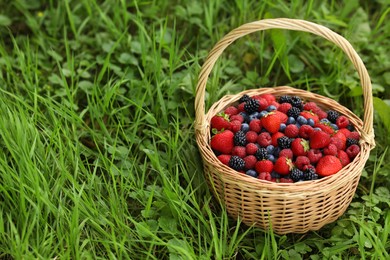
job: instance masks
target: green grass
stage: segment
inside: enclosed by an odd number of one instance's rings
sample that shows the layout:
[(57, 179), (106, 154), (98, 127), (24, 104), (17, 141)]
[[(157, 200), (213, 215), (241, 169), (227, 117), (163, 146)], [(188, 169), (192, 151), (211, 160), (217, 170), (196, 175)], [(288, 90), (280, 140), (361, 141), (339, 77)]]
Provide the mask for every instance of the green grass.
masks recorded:
[[(389, 185), (390, 169), (389, 146), (390, 64), (389, 59), (390, 25), (384, 21), (390, 16), (390, 5), (385, 1), (290, 1), (259, 1), (247, 0), (225, 1), (125, 1), (102, 0), (60, 1), (16, 1), (11, 4), (0, 3), (0, 259), (105, 259), (109, 258), (128, 259), (388, 259), (390, 250), (390, 196)], [(243, 23), (270, 17), (302, 18), (322, 24), (345, 36), (360, 54), (372, 78), (375, 110), (374, 123), (377, 145), (370, 155), (352, 204), (341, 218), (318, 231), (302, 235), (292, 234), (282, 236), (245, 225), (229, 217), (212, 196), (204, 180), (201, 159), (196, 146), (193, 129), (195, 88), (200, 68), (212, 46), (225, 34)], [(228, 48), (215, 67), (207, 89), (207, 108), (225, 94), (262, 86), (289, 85), (332, 97), (362, 116), (362, 94), (356, 72), (341, 51), (312, 35), (283, 31), (272, 31), (245, 36)]]

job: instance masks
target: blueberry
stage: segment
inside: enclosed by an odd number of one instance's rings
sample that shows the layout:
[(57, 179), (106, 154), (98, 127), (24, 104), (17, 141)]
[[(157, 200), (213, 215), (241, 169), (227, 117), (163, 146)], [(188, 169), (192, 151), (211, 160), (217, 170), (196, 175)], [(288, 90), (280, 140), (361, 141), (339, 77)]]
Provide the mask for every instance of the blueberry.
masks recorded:
[(257, 117), (257, 116), (253, 114), (249, 115), (249, 121), (251, 121), (258, 118)]
[(268, 153), (271, 154), (273, 154), (275, 149), (276, 148), (272, 145), (268, 145), (266, 148)]
[(322, 123), (328, 124), (331, 122), (326, 118), (324, 118), (319, 121)]
[(246, 175), (256, 178), (258, 177), (258, 175), (256, 171), (252, 169), (246, 171)]
[(308, 118), (310, 119), (307, 119), (307, 124), (313, 127), (315, 123), (313, 119), (312, 118)]
[(260, 114), (259, 112), (255, 112), (251, 114), (250, 117), (252, 117), (259, 118)]
[(274, 105), (271, 105), (269, 106), (265, 109), (269, 112), (273, 111), (277, 109)]
[(291, 124), (295, 124), (295, 122), (296, 122), (294, 117), (289, 117), (286, 123), (287, 125)]
[(275, 157), (278, 157), (281, 150), (280, 147), (276, 147), (274, 150), (274, 153), (273, 153)]
[(306, 118), (302, 116), (298, 116), (297, 118), (297, 122), (301, 125), (303, 125), (307, 124), (307, 119)]
[(334, 130), (338, 130), (338, 126), (335, 124), (330, 124), (330, 125)]
[(261, 118), (268, 114), (268, 112), (264, 110), (259, 113), (259, 118)]
[(279, 130), (280, 132), (284, 132), (285, 128), (286, 128), (286, 124), (282, 123), (281, 122)]
[(275, 162), (276, 161), (274, 155), (270, 154), (269, 154), (267, 158), (269, 160), (273, 162)]
[(239, 114), (242, 115), (243, 119), (244, 117), (244, 122), (249, 122), (249, 115), (248, 114), (244, 112), (240, 112)]
[(241, 126), (241, 131), (245, 132), (245, 133), (249, 131), (249, 125), (246, 123), (242, 123)]

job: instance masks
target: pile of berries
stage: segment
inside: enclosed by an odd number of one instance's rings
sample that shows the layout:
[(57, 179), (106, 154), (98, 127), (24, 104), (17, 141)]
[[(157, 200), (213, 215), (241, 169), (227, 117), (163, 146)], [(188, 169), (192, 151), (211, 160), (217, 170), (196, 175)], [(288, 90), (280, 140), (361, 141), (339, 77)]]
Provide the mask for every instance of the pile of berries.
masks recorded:
[(263, 94), (250, 97), (244, 94), (240, 99), (238, 106), (230, 106), (221, 113), (212, 117), (211, 122), (212, 137), (210, 144), (215, 154), (222, 163), (243, 174), (264, 180), (275, 182), (290, 183), (308, 180), (313, 180), (335, 174), (354, 159), (360, 151), (359, 141), (360, 135), (350, 123), (348, 118), (333, 110), (324, 111), (314, 102), (303, 102), (299, 96), (281, 96), (277, 98), (271, 94)]

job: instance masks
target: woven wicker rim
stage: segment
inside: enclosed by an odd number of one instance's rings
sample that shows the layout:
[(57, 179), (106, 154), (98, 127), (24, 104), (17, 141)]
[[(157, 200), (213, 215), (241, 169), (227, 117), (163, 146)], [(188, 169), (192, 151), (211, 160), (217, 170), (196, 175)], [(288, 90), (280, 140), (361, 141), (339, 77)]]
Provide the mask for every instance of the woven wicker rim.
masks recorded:
[[(295, 191), (303, 190), (325, 188), (324, 186), (331, 185), (334, 189), (337, 184), (343, 183), (340, 179), (348, 178), (348, 172), (352, 170), (351, 167), (359, 167), (363, 168), (364, 164), (368, 157), (369, 151), (375, 147), (374, 133), (373, 128), (373, 111), (372, 90), (370, 78), (366, 69), (361, 59), (348, 41), (338, 34), (323, 26), (310, 22), (302, 20), (282, 18), (276, 19), (267, 19), (245, 24), (233, 30), (220, 40), (210, 52), (201, 70), (196, 91), (195, 105), (196, 113), (195, 126), (198, 145), (204, 155), (221, 170), (227, 173), (227, 178), (240, 183), (240, 186), (254, 186), (255, 182), (264, 188), (283, 190), (293, 187)], [(321, 101), (326, 105), (331, 105), (331, 107), (347, 115), (357, 128), (361, 135), (362, 152), (354, 160), (351, 164), (344, 168), (337, 174), (337, 178), (333, 175), (319, 180), (292, 184), (274, 183), (259, 180), (255, 180), (245, 176), (235, 174), (233, 170), (219, 162), (208, 143), (210, 139), (209, 125), (211, 113), (215, 110), (218, 112), (222, 110), (224, 104), (230, 104), (239, 99), (239, 95), (235, 95), (225, 96), (218, 102), (212, 106), (206, 115), (204, 100), (207, 81), (213, 67), (218, 58), (229, 45), (239, 38), (256, 31), (268, 30), (269, 29), (284, 29), (309, 32), (322, 37), (326, 39), (340, 47), (351, 61), (358, 73), (363, 91), (364, 105), (364, 112), (363, 121), (346, 108), (343, 107), (333, 100), (328, 98), (305, 91), (286, 87), (278, 87), (269, 89), (260, 89), (266, 92), (273, 92), (278, 88), (282, 91), (290, 91), (311, 100), (314, 98), (316, 102)], [(246, 93), (251, 94), (252, 90), (241, 92), (240, 95)], [(257, 91), (253, 90), (253, 94)], [(245, 179), (245, 182), (240, 182)]]

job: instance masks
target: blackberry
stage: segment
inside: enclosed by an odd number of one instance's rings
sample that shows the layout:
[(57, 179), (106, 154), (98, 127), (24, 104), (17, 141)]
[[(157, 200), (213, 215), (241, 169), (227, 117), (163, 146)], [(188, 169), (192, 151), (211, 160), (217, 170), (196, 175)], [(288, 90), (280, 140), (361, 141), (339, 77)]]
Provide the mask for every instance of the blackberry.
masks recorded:
[(301, 98), (297, 96), (293, 96), (292, 98), (291, 96), (291, 103), (290, 103), (292, 106), (300, 109), (301, 112), (303, 108), (303, 104)]
[(297, 119), (297, 118), (300, 114), (301, 110), (300, 109), (296, 107), (294, 107), (290, 108), (287, 112), (287, 115), (288, 117), (292, 117), (296, 119)]
[(237, 146), (246, 146), (247, 142), (246, 138), (246, 134), (245, 132), (240, 130), (241, 131), (236, 132), (233, 139), (234, 141), (234, 145)]
[(245, 166), (245, 161), (241, 158), (237, 156), (231, 156), (231, 157), (229, 161), (229, 166), (233, 169), (239, 171), (239, 170), (243, 170)]
[(333, 110), (330, 110), (326, 113), (328, 114), (327, 118), (330, 122), (335, 123), (338, 117), (339, 117), (339, 113), (338, 112)]
[(293, 181), (296, 182), (303, 180), (304, 180), (304, 173), (300, 170), (298, 168), (294, 168), (291, 173), (290, 176)]
[(346, 147), (348, 147), (354, 144), (359, 145), (359, 141), (355, 139), (349, 138), (347, 138), (346, 143)]
[(258, 111), (260, 104), (260, 102), (258, 100), (254, 99), (249, 99), (249, 100), (245, 102), (244, 109), (248, 114), (254, 113), (254, 112)]
[(283, 136), (277, 139), (278, 146), (282, 149), (287, 149), (291, 147), (292, 140), (288, 137), (287, 136)]
[(244, 94), (239, 100), (240, 103), (245, 102), (246, 102), (251, 99), (248, 95)]
[(263, 160), (268, 158), (268, 153), (266, 148), (260, 148), (256, 151), (255, 156), (258, 160)]
[(279, 98), (279, 102), (280, 104), (285, 103), (291, 103), (292, 101), (291, 97), (289, 96), (282, 96)]
[(309, 168), (305, 170), (303, 176), (305, 180), (315, 180), (319, 178), (318, 174), (316, 172), (315, 168)]

